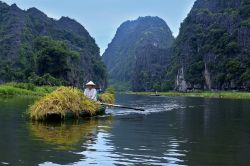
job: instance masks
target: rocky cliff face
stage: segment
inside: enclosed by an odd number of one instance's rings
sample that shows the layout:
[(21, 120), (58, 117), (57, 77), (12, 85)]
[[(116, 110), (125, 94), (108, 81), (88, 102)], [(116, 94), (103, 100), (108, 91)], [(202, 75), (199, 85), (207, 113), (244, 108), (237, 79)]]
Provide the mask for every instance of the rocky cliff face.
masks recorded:
[(199, 89), (242, 89), (246, 90), (250, 88), (250, 1), (246, 0), (197, 0), (194, 5), (192, 10), (182, 24), (180, 29), (180, 33), (174, 45), (174, 52), (172, 64), (172, 70), (176, 78), (176, 90)]
[(67, 17), (63, 17), (59, 20), (55, 20), (47, 17), (44, 13), (35, 8), (31, 8), (26, 11), (20, 9), (15, 5), (10, 6), (0, 1), (0, 56), (1, 60), (0, 65), (0, 79), (2, 82), (9, 81), (26, 81), (32, 72), (36, 72), (36, 70), (30, 69), (31, 71), (22, 76), (16, 77), (17, 73), (24, 73), (23, 68), (20, 64), (20, 61), (26, 61), (26, 66), (30, 66), (34, 65), (29, 59), (35, 58), (35, 54), (34, 43), (37, 37), (42, 36), (48, 36), (55, 40), (64, 42), (70, 50), (74, 51), (80, 54), (79, 62), (71, 65), (75, 69), (74, 75), (69, 75), (68, 80), (71, 80), (70, 84), (80, 85), (88, 80), (93, 80), (97, 82), (103, 87), (106, 83), (106, 69), (99, 54), (99, 49), (94, 40), (83, 26), (74, 20)]
[(107, 67), (109, 74), (109, 80), (112, 85), (116, 85), (120, 90), (124, 90), (145, 91), (160, 90), (166, 88), (166, 82), (164, 81), (165, 73), (167, 67), (168, 57), (170, 53), (170, 48), (174, 40), (171, 32), (165, 21), (157, 17), (141, 17), (136, 20), (124, 22), (118, 29), (114, 38), (103, 55), (103, 59)]

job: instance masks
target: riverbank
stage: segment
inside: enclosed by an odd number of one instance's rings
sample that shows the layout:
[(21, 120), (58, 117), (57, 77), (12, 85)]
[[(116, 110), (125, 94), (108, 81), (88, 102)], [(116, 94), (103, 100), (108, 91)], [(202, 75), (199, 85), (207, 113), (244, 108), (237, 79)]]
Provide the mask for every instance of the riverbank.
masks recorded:
[[(177, 92), (171, 91), (173, 92), (158, 92), (157, 95), (164, 96), (177, 96), (190, 97), (194, 97), (211, 98), (217, 98), (234, 99), (250, 99), (250, 92), (242, 92), (224, 91), (215, 91), (217, 92), (208, 91), (190, 92), (185, 92), (187, 93), (181, 92)], [(155, 92), (129, 92), (126, 94), (148, 95), (155, 95)]]
[(4, 84), (1, 84), (0, 87), (0, 95), (11, 96), (43, 96), (55, 90), (58, 87), (48, 86), (36, 86), (32, 84), (28, 83), (8, 83)]

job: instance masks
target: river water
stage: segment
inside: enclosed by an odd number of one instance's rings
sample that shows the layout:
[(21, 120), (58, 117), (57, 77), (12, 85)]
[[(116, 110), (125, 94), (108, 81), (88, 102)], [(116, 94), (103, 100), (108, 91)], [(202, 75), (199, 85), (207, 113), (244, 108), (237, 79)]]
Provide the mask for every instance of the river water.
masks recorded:
[(142, 112), (120, 109), (107, 109), (107, 115), (94, 118), (75, 121), (70, 121), (59, 123), (38, 123), (29, 121), (25, 117), (25, 112), (30, 104), (34, 102), (34, 98), (22, 97), (0, 97), (0, 165), (23, 165), (27, 166), (39, 165), (43, 166), (66, 165), (139, 165), (200, 166), (213, 165), (224, 166), (249, 165), (250, 155), (250, 104), (249, 100), (232, 100), (174, 97), (157, 97), (130, 95), (117, 95), (117, 104), (121, 104), (145, 108), (146, 112)]

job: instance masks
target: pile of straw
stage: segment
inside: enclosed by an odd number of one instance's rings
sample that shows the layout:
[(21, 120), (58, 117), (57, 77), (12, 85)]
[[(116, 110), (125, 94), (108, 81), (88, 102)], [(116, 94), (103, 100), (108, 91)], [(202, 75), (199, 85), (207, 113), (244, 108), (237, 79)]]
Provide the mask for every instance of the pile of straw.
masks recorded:
[(94, 116), (100, 108), (100, 104), (85, 97), (82, 91), (78, 89), (69, 87), (59, 87), (58, 89), (42, 98), (29, 108), (29, 114), (31, 119), (36, 120), (42, 120), (46, 119), (47, 116), (51, 114), (55, 114), (60, 115), (62, 119), (64, 118), (67, 112), (71, 112), (74, 116), (78, 118), (79, 117), (81, 112), (83, 112), (89, 115)]
[(114, 104), (115, 100), (115, 98), (114, 94), (113, 94), (106, 92), (107, 93), (100, 94), (99, 97), (100, 102), (106, 103), (109, 104)]

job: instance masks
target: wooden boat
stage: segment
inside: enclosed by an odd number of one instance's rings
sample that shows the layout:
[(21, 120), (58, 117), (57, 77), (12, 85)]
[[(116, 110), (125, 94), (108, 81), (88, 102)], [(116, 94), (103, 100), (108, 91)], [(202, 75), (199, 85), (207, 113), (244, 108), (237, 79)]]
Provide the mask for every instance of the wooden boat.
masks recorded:
[[(50, 119), (54, 121), (57, 119), (59, 120), (63, 120), (71, 118), (77, 119), (80, 117), (89, 117), (104, 114), (105, 112), (106, 107), (102, 103), (95, 101), (93, 101), (87, 98), (80, 89), (68, 87), (61, 87), (56, 90), (49, 94), (48, 94), (39, 100), (33, 105), (29, 108), (29, 115), (32, 120), (43, 121), (50, 120)], [(109, 93), (104, 93), (99, 96), (100, 100), (101, 99), (100, 101), (104, 102), (113, 103), (114, 101), (114, 95)], [(79, 111), (82, 110), (84, 111)]]
[[(68, 112), (65, 113), (65, 116), (60, 115), (62, 114), (55, 113), (51, 112), (53, 113), (48, 113), (44, 120), (49, 121), (59, 121), (69, 119), (74, 119), (79, 118), (75, 116), (73, 112), (68, 111)], [(96, 112), (95, 116), (102, 115), (104, 115), (105, 114), (106, 106), (100, 106), (102, 107), (98, 110)], [(86, 111), (82, 111), (82, 113), (81, 111), (79, 117), (84, 118), (92, 117), (94, 116), (90, 114)]]

